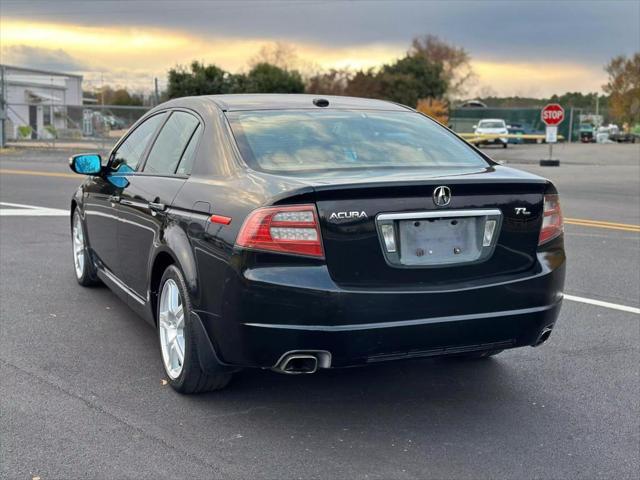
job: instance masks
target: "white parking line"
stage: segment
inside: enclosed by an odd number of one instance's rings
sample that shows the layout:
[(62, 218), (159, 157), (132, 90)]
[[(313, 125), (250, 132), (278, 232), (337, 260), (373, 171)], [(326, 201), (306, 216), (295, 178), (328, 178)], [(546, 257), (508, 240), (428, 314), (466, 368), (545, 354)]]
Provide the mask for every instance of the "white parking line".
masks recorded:
[(0, 216), (69, 216), (69, 211), (66, 210), (49, 208), (30, 205), (20, 204), (5, 202), (0, 202), (0, 206), (5, 207), (12, 207), (10, 208), (0, 208)]
[(616, 310), (632, 313), (640, 315), (640, 308), (622, 305), (603, 301), (581, 297), (570, 295), (564, 294), (564, 299), (577, 302), (582, 303), (593, 305)]

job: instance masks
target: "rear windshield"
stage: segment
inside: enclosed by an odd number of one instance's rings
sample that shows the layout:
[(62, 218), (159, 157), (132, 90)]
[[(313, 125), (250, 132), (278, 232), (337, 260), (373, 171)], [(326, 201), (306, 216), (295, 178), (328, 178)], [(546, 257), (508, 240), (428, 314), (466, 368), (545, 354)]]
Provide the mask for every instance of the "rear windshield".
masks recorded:
[(376, 168), (385, 168), (475, 166), (487, 166), (486, 161), (464, 142), (434, 122), (415, 112), (363, 111), (345, 111), (335, 110), (313, 111), (302, 110), (298, 111), (258, 111), (228, 112), (227, 116), (242, 155), (251, 168), (269, 172), (301, 172), (317, 170), (338, 170)]

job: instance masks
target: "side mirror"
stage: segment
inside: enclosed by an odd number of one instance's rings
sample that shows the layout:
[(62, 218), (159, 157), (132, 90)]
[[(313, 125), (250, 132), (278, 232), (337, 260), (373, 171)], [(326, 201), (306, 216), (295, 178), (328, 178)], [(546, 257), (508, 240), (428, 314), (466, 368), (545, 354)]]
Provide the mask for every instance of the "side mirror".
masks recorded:
[(70, 169), (76, 173), (86, 175), (97, 175), (102, 171), (101, 156), (97, 154), (81, 154), (72, 156), (69, 160)]
[(477, 125), (473, 125), (472, 127), (474, 130), (477, 129), (478, 125), (476, 124)]

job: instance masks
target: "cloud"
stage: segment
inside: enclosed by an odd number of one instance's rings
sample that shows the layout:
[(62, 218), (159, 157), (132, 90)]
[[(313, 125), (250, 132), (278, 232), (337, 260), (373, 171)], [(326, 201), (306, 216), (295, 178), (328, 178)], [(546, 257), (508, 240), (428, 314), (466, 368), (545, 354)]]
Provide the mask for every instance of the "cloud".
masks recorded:
[(77, 72), (89, 70), (86, 64), (72, 56), (63, 49), (49, 49), (21, 44), (2, 47), (2, 62), (11, 65), (50, 70), (69, 72)]
[(390, 62), (404, 54), (414, 36), (432, 34), (469, 51), (478, 76), (478, 85), (490, 86), (500, 94), (526, 93), (545, 95), (562, 91), (597, 91), (604, 80), (603, 65), (616, 54), (634, 54), (640, 45), (640, 2), (584, 0), (578, 3), (571, 1), (403, 1), (342, 1), (228, 0), (209, 1), (191, 0), (158, 2), (159, 8), (151, 8), (148, 1), (33, 1), (27, 2), (4, 2), (0, 19), (0, 40), (3, 47), (3, 62), (81, 72), (89, 86), (112, 83), (143, 89), (150, 89), (156, 76), (164, 86), (168, 69), (178, 64), (187, 65), (193, 60), (214, 63), (231, 72), (246, 70), (248, 61), (266, 44), (280, 41), (294, 46), (302, 61), (325, 69), (333, 67), (367, 68)]
[(478, 77), (478, 86), (470, 92), (479, 96), (483, 90), (490, 89), (498, 94), (507, 96), (512, 95), (528, 97), (547, 97), (553, 94), (569, 91), (598, 92), (606, 81), (606, 74), (602, 68), (570, 62), (497, 62), (489, 60), (479, 59), (473, 62), (473, 67)]
[(236, 40), (255, 39), (317, 45), (327, 48), (357, 48), (372, 44), (408, 45), (415, 35), (434, 34), (466, 48), (474, 57), (491, 58), (497, 61), (545, 60), (579, 62), (599, 66), (619, 53), (633, 54), (640, 43), (640, 2), (619, 0), (543, 1), (413, 1), (409, 0), (379, 1), (372, 0), (350, 1), (219, 0), (215, 1), (191, 0), (152, 2), (131, 0), (123, 2), (60, 0), (54, 2), (33, 0), (29, 2), (7, 2), (3, 7), (3, 19), (33, 22), (60, 22), (90, 28), (156, 29), (190, 35), (201, 39), (224, 38)]

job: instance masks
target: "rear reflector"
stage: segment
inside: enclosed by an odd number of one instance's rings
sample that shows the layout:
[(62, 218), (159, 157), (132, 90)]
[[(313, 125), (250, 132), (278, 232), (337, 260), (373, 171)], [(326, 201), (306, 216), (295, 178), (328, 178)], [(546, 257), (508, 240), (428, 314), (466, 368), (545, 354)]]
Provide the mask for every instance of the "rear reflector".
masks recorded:
[(538, 245), (541, 245), (559, 236), (563, 231), (563, 221), (558, 194), (544, 195), (544, 209), (542, 226), (540, 232)]
[(229, 225), (232, 219), (233, 218), (220, 215), (212, 215), (208, 218), (211, 223), (215, 223), (225, 225)]
[(255, 210), (248, 216), (239, 232), (236, 243), (239, 247), (276, 252), (310, 256), (320, 258), (324, 257), (320, 231), (315, 205), (303, 205), (260, 208)]

